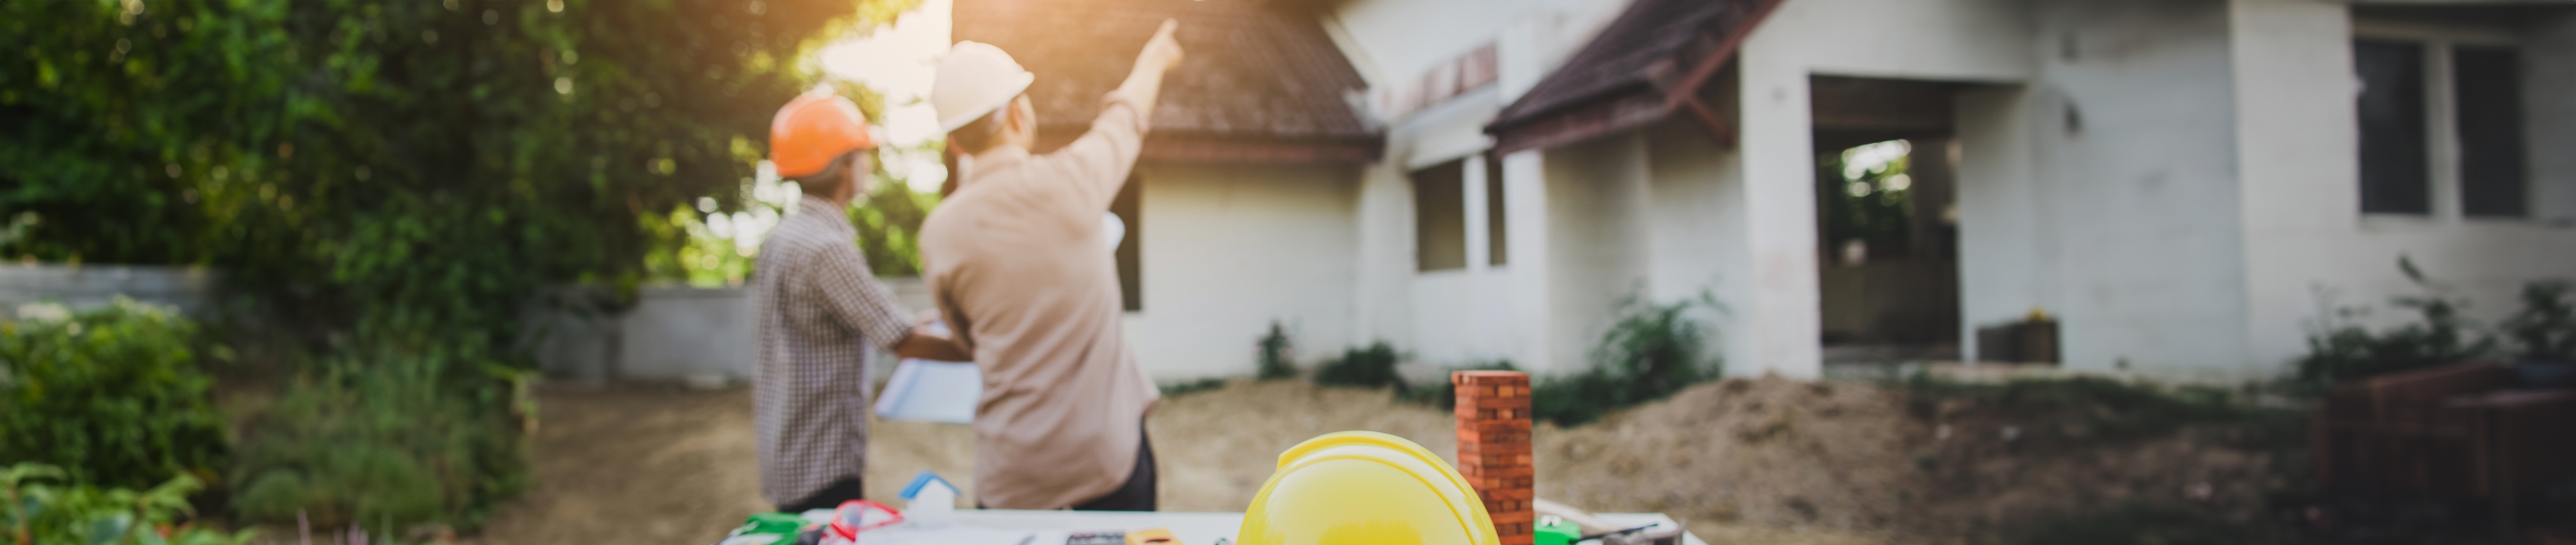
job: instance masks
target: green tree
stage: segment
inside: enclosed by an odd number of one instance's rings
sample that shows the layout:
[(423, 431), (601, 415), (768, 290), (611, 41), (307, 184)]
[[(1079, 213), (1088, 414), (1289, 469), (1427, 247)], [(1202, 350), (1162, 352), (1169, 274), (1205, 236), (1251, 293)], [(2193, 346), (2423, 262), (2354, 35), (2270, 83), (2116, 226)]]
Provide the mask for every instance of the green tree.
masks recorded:
[[(645, 276), (647, 256), (686, 243), (670, 215), (708, 197), (720, 211), (742, 207), (775, 107), (817, 83), (807, 52), (822, 40), (889, 21), (915, 0), (0, 0), (0, 222), (0, 253), (39, 261), (212, 264), (332, 364), (310, 384), (358, 389), (372, 366), (429, 376), (400, 383), (470, 404), (461, 422), (508, 422), (522, 357), (511, 351), (520, 306), (541, 283), (570, 281), (630, 287)], [(366, 414), (386, 396), (322, 396), (317, 413)], [(332, 429), (266, 419), (276, 429)]]

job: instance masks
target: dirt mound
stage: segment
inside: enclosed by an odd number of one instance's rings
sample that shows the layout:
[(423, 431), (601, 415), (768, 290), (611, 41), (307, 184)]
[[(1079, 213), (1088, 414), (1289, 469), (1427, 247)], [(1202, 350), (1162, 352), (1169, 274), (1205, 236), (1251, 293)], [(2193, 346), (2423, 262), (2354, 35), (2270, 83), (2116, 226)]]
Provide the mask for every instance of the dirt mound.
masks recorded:
[(2270, 484), (2268, 455), (2226, 447), (2184, 433), (2162, 438), (2120, 442), (2066, 441), (2038, 432), (2065, 425), (2060, 415), (1995, 412), (1968, 402), (1919, 400), (1904, 391), (1872, 385), (1802, 383), (1771, 378), (1727, 381), (1687, 389), (1671, 399), (1573, 429), (1541, 429), (1535, 436), (1540, 496), (1596, 510), (1663, 511), (1716, 535), (1719, 523), (1860, 533), (1909, 541), (1960, 541), (2013, 524), (2140, 501), (2199, 504), (2230, 513), (2258, 513), (2263, 489)]

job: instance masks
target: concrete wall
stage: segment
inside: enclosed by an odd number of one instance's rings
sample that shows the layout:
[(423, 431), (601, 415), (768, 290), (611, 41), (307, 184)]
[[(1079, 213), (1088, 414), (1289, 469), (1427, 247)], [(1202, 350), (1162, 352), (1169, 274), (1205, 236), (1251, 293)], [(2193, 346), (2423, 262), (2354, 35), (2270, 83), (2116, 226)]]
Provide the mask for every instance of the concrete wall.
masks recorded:
[(1643, 293), (1649, 273), (1647, 229), (1649, 171), (1645, 136), (1633, 133), (1561, 147), (1546, 152), (1546, 199), (1551, 228), (1545, 237), (1550, 248), (1547, 311), (1554, 319), (1548, 334), (1551, 344), (1547, 367), (1534, 367), (1533, 371), (1569, 371), (1583, 368), (1586, 352), (1609, 324), (1622, 299)]
[[(2036, 168), (2052, 187), (2047, 221), (2061, 255), (2054, 273), (2061, 278), (2052, 304), (2040, 304), (2067, 325), (2060, 334), (2067, 367), (2107, 369), (2123, 364), (2162, 369), (2225, 370), (2244, 365), (2243, 272), (2236, 154), (2226, 5), (2212, 2), (2152, 2), (2043, 4), (2039, 11), (2040, 86), (2046, 95), (2023, 106), (2041, 111)], [(1990, 324), (2022, 313), (1969, 315), (1967, 324)]]
[(1648, 161), (1646, 224), (1647, 277), (1644, 296), (1655, 302), (1690, 300), (1707, 293), (1729, 308), (1726, 312), (1697, 313), (1715, 327), (1715, 355), (1740, 375), (1758, 370), (1752, 322), (1731, 309), (1754, 297), (1750, 275), (1751, 252), (1742, 171), (1738, 153), (1720, 148), (1703, 126), (1689, 120), (1671, 119), (1642, 130)]
[(1355, 341), (1352, 335), (1358, 259), (1358, 172), (1349, 167), (1213, 166), (1149, 164), (1141, 167), (1141, 235), (1130, 235), (1141, 243), (1143, 310), (1128, 314), (1127, 335), (1144, 370), (1159, 380), (1248, 375), (1256, 371), (1255, 343), (1275, 319), (1287, 327), (1299, 353), (1307, 359), (1339, 353)]
[(201, 267), (97, 265), (17, 264), (0, 266), (0, 314), (0, 319), (14, 319), (19, 306), (34, 303), (58, 303), (77, 311), (106, 306), (120, 296), (155, 305), (175, 308), (183, 313), (201, 317), (212, 311), (220, 289), (220, 275)]
[(2526, 111), (2537, 220), (2465, 220), (2439, 211), (2432, 217), (2365, 216), (2358, 212), (2357, 125), (2351, 101), (2351, 15), (2345, 7), (2329, 3), (2241, 1), (2234, 2), (2235, 99), (2240, 102), (2237, 138), (2245, 143), (2243, 214), (2246, 231), (2248, 364), (2276, 372), (2302, 352), (2305, 327), (2320, 314), (2317, 289), (2338, 291), (2340, 303), (2380, 306), (2375, 318), (2384, 323), (2406, 318), (2386, 307), (2389, 297), (2422, 293), (2395, 268), (2400, 255), (2409, 257), (2431, 277), (2473, 300), (2470, 315), (2490, 323), (2513, 308), (2513, 292), (2532, 279), (2576, 277), (2576, 231), (2563, 221), (2576, 181), (2576, 167), (2562, 151), (2576, 145), (2576, 29), (2563, 12), (2525, 37)]

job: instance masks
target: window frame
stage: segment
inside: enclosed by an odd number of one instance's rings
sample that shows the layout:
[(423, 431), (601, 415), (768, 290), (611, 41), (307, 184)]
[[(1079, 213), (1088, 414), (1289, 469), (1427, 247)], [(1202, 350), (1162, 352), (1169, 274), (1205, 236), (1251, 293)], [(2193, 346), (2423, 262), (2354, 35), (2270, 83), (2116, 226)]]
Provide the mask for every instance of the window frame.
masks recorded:
[[(2425, 139), (2429, 186), (2428, 213), (2362, 211), (2357, 200), (2354, 209), (2368, 223), (2463, 222), (2536, 222), (2534, 195), (2538, 181), (2530, 177), (2531, 144), (2527, 137), (2528, 125), (2521, 127), (2527, 136), (2522, 140), (2525, 175), (2522, 215), (2468, 215), (2466, 211), (2464, 150), (2459, 115), (2459, 93), (2454, 54), (2459, 46), (2509, 49), (2528, 58), (2525, 41), (2509, 30), (2426, 23), (2355, 19), (2350, 41), (2368, 40), (2408, 42), (2421, 46), (2423, 76)], [(2351, 189), (2360, 191), (2359, 170)], [(2517, 80), (2516, 96), (2527, 101), (2519, 85)], [(2359, 85), (2358, 66), (2354, 67), (2355, 85)]]

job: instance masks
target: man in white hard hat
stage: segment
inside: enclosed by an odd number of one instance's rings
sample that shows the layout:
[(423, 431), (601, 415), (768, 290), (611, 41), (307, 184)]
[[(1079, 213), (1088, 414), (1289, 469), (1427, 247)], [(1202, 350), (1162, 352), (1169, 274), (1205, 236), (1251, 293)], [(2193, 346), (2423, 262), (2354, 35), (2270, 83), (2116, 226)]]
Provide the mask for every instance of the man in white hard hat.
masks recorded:
[(925, 277), (945, 319), (981, 369), (984, 387), (974, 423), (977, 438), (975, 483), (978, 503), (991, 508), (1153, 511), (1156, 507), (1154, 463), (1142, 420), (1159, 393), (1137, 366), (1122, 331), (1123, 305), (1113, 257), (1102, 249), (1104, 213), (1127, 179), (1139, 153), (1164, 73), (1179, 62), (1183, 52), (1172, 36), (1178, 24), (1167, 20), (1144, 47), (1125, 83), (1104, 98), (1104, 107), (1089, 132), (1055, 152), (1032, 156), (1038, 125), (1033, 103), (1023, 94), (1035, 77), (999, 48), (976, 42), (959, 42), (939, 64), (930, 99), (961, 158), (956, 188), (927, 219), (919, 236)]

